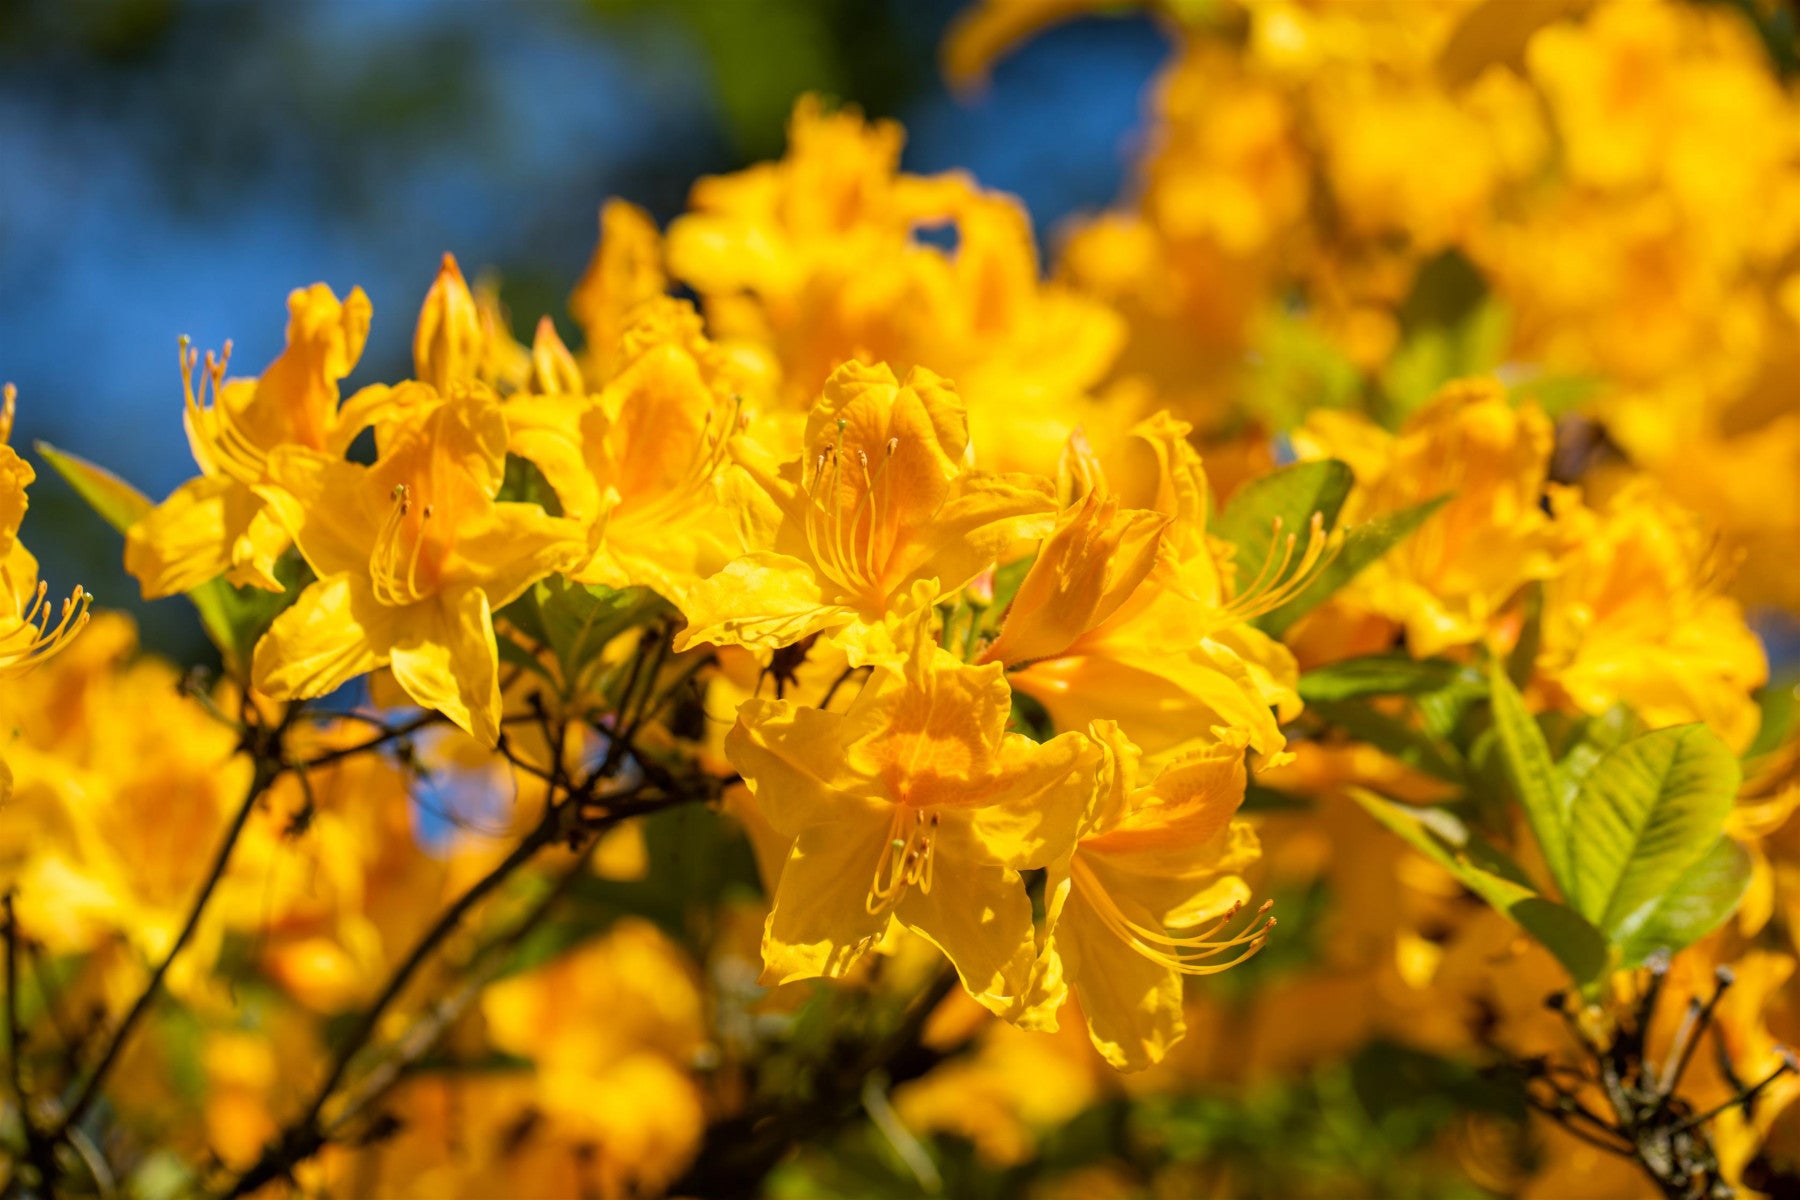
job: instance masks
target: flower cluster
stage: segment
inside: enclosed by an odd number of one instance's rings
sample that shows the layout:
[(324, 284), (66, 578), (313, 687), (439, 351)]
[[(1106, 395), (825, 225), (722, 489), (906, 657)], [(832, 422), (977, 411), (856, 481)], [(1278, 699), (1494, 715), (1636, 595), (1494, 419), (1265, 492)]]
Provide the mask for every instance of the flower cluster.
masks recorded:
[[(181, 343), (181, 409), (198, 474), (159, 503), (54, 447), (42, 453), (124, 538), (125, 563), (148, 599), (188, 595), (220, 652), (217, 677), (140, 655), (125, 617), (88, 618), (85, 591), (54, 606), (17, 534), (33, 472), (0, 437), (0, 771), (9, 1066), (0, 1131), (18, 1189), (244, 1196), (281, 1183), (354, 1194), (746, 1194), (774, 1169), (829, 1192), (797, 1146), (824, 1142), (862, 1111), (917, 1183), (944, 1182), (921, 1139), (968, 1138), (979, 1162), (1022, 1167), (1047, 1129), (1115, 1100), (1290, 1079), (1370, 1044), (1511, 1063), (1517, 1103), (1542, 1109), (1543, 1153), (1504, 1153), (1528, 1128), (1491, 1113), (1432, 1146), (1494, 1190), (1548, 1194), (1600, 1180), (1599, 1149), (1665, 1186), (1756, 1185), (1797, 1152), (1792, 975), (1800, 948), (1800, 739), (1743, 605), (1800, 602), (1773, 544), (1800, 531), (1790, 494), (1800, 421), (1771, 398), (1800, 341), (1800, 101), (1733, 13), (1660, 1), (1335, 6), (1245, 2), (1168, 7), (1179, 42), (1135, 202), (1076, 228), (1046, 279), (1024, 208), (964, 176), (904, 173), (898, 126), (802, 98), (783, 159), (701, 182), (669, 228), (610, 201), (563, 333), (544, 315), (525, 344), (496, 296), (445, 257), (414, 325), (411, 378), (349, 389), (375, 318), (365, 294), (314, 284), (288, 296), (286, 348), (253, 379)], [(1156, 1134), (1088, 1161), (1077, 1185), (1228, 1189), (1232, 1165), (1184, 1159)], [(947, 46), (952, 74), (973, 78), (1006, 43), (1080, 4), (985, 0)], [(1571, 1031), (1609, 1075), (1567, 1063)]]

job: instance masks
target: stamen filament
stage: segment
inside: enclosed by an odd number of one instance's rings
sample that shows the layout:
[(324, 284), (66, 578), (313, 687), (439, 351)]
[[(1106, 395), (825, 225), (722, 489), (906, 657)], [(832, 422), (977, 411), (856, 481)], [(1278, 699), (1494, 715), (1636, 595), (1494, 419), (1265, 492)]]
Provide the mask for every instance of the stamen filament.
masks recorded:
[(941, 818), (935, 810), (921, 811), (909, 805), (897, 803), (890, 825), (889, 836), (878, 859), (865, 905), (868, 914), (877, 915), (893, 910), (911, 887), (917, 886), (923, 894), (930, 894), (934, 876), (934, 845)]
[[(1071, 881), (1106, 928), (1149, 960), (1186, 975), (1209, 975), (1229, 969), (1260, 951), (1277, 920), (1268, 914), (1273, 901), (1263, 902), (1248, 927), (1233, 937), (1221, 939), (1212, 937), (1239, 914), (1243, 905), (1235, 905), (1202, 933), (1173, 938), (1165, 931), (1151, 929), (1128, 918), (1078, 854), (1071, 864)], [(1206, 961), (1241, 947), (1239, 952), (1220, 964)]]

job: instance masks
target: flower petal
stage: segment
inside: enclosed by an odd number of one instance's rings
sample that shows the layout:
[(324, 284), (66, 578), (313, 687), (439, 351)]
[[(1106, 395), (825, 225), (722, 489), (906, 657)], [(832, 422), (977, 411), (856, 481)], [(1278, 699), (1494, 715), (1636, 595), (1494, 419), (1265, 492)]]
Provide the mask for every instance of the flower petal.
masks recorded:
[(848, 805), (838, 819), (809, 827), (799, 835), (783, 869), (764, 931), (762, 984), (769, 987), (803, 978), (842, 978), (887, 928), (888, 916), (868, 913), (867, 900), (884, 841), (888, 838), (889, 818), (874, 805)]
[(439, 597), (398, 611), (408, 613), (391, 651), (390, 667), (397, 682), (422, 706), (438, 711), (490, 748), (498, 742), (500, 706), (498, 679), (498, 655), (487, 596), (477, 587), (442, 593)]
[(848, 623), (856, 614), (851, 607), (827, 601), (811, 568), (804, 561), (784, 555), (764, 552), (745, 555), (689, 590), (683, 602), (688, 625), (679, 635), (674, 649), (679, 652), (704, 642), (772, 650), (796, 643), (808, 635)]
[(277, 616), (254, 650), (251, 679), (258, 690), (275, 699), (311, 698), (325, 695), (343, 684), (385, 664), (407, 610), (384, 607), (375, 600), (366, 578), (346, 572), (319, 580), (303, 590), (293, 605)]
[(933, 889), (929, 893), (916, 886), (909, 888), (896, 909), (898, 920), (938, 946), (953, 963), (968, 993), (993, 1012), (1007, 1017), (1026, 1009), (1037, 958), (1031, 905), (1017, 871), (960, 854), (954, 829), (967, 823), (947, 820), (941, 825)]

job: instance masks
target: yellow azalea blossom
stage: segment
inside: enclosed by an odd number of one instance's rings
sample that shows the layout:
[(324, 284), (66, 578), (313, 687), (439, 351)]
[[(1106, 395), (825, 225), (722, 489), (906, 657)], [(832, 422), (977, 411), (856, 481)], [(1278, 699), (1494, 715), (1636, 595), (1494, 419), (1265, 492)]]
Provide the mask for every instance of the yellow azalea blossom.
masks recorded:
[(1094, 719), (1111, 718), (1154, 756), (1221, 730), (1243, 729), (1257, 754), (1276, 755), (1285, 743), (1277, 722), (1299, 713), (1296, 664), (1288, 650), (1246, 622), (1259, 613), (1277, 606), (1310, 574), (1324, 549), (1316, 535), (1299, 554), (1260, 565), (1257, 578), (1236, 590), (1206, 536), (1206, 482), (1198, 457), (1186, 440), (1188, 426), (1162, 415), (1137, 427), (1135, 442), (1152, 460), (1140, 477), (1154, 480), (1145, 509), (1122, 509), (1097, 458), (1075, 456), (1076, 486), (1092, 489), (1067, 509), (1026, 574), (997, 637), (979, 661), (1006, 663), (1013, 687), (1041, 702), (1059, 728), (1084, 728)]
[(442, 396), (459, 384), (480, 381), (506, 394), (522, 385), (534, 364), (530, 353), (514, 341), (492, 285), (479, 285), (475, 291), (469, 287), (454, 256), (446, 252), (415, 324), (413, 349), (415, 378), (432, 386)]
[(607, 1147), (608, 1171), (623, 1183), (663, 1187), (691, 1161), (705, 1124), (704, 1101), (687, 1068), (703, 1045), (706, 1026), (701, 992), (678, 947), (646, 920), (631, 917), (615, 923), (604, 935), (529, 972), (493, 984), (481, 998), (491, 1042), (503, 1052), (535, 1059), (537, 1104), (556, 1130), (574, 1140), (589, 1140)]
[[(865, 122), (853, 109), (829, 114), (809, 95), (795, 104), (788, 153), (781, 161), (699, 183), (689, 212), (671, 225), (668, 240), (670, 273), (700, 292), (710, 325), (723, 342), (761, 347), (779, 365), (782, 397), (796, 410), (808, 406), (833, 369), (852, 359), (887, 362), (899, 373), (921, 365), (955, 380), (986, 463), (1000, 469), (1046, 469), (1076, 424), (1124, 424), (1124, 404), (1095, 404), (1089, 394), (1112, 366), (1126, 332), (1116, 313), (1065, 284), (1042, 279), (1028, 214), (1014, 198), (980, 190), (963, 175), (920, 177), (898, 171), (902, 132), (890, 122)], [(954, 239), (954, 251), (930, 243), (919, 232), (942, 228)]]
[(1160, 1060), (1183, 1035), (1182, 977), (1222, 972), (1260, 949), (1275, 921), (1271, 916), (1229, 936), (1224, 932), (1250, 895), (1239, 873), (1259, 856), (1257, 838), (1247, 824), (1231, 820), (1242, 801), (1246, 782), (1244, 737), (1240, 734), (1171, 761), (1149, 782), (1139, 784), (1140, 753), (1112, 722), (1101, 721), (1089, 731), (1106, 752), (1096, 795), (1072, 854), (1053, 865), (1046, 890), (1050, 950), (1082, 1008), (1094, 1046), (1116, 1068), (1135, 1071)]
[(16, 389), (8, 383), (0, 391), (0, 678), (27, 670), (68, 643), (86, 624), (91, 596), (78, 585), (69, 597), (54, 605), (48, 598), (48, 585), (39, 579), (36, 559), (17, 538), (28, 506), (27, 488), (35, 480), (35, 471), (9, 445), (16, 403)]
[(600, 239), (590, 263), (571, 296), (568, 307), (585, 334), (585, 353), (591, 378), (602, 383), (617, 372), (616, 351), (637, 306), (664, 293), (668, 286), (661, 238), (652, 219), (638, 207), (613, 198), (600, 211)]
[(969, 432), (963, 405), (951, 383), (916, 367), (901, 384), (886, 366), (848, 363), (833, 374), (806, 423), (803, 458), (776, 467), (751, 451), (739, 459), (760, 490), (761, 527), (752, 533), (758, 545), (691, 590), (682, 604), (689, 623), (676, 649), (704, 642), (774, 649), (830, 629), (855, 643), (886, 618), (918, 582), (936, 580), (934, 599), (954, 592), (993, 564), (1004, 548), (1055, 507), (1048, 482), (1028, 476), (992, 474), (969, 468)]
[(1344, 512), (1345, 521), (1359, 521), (1390, 514), (1441, 497), (1449, 498), (1412, 535), (1358, 576), (1334, 603), (1377, 613), (1404, 626), (1410, 651), (1420, 658), (1485, 639), (1505, 605), (1528, 581), (1547, 578), (1555, 571), (1555, 537), (1548, 515), (1541, 507), (1553, 437), (1549, 419), (1532, 404), (1513, 407), (1498, 381), (1472, 380), (1449, 384), (1393, 436), (1348, 413), (1316, 412), (1294, 439), (1304, 458), (1338, 457), (1352, 466), (1358, 481)]
[(272, 571), (290, 541), (254, 488), (264, 481), (269, 456), (280, 446), (293, 445), (328, 454), (341, 454), (364, 425), (359, 416), (368, 407), (353, 400), (340, 414), (339, 383), (355, 366), (365, 344), (372, 310), (360, 288), (340, 302), (328, 286), (316, 284), (290, 293), (286, 348), (257, 380), (225, 379), (226, 357), (207, 356), (201, 376), (195, 379), (200, 357), (184, 343), (181, 352), (188, 438), (202, 476), (187, 482), (133, 525), (127, 534), (125, 564), (149, 599), (182, 593), (223, 574), (233, 584), (283, 590)]
[(908, 1129), (916, 1133), (950, 1133), (969, 1140), (984, 1163), (1002, 1167), (1029, 1163), (1038, 1151), (1042, 1134), (1057, 1129), (1103, 1097), (1104, 1071), (1093, 1057), (1081, 1032), (1071, 1030), (1050, 1035), (990, 1021), (983, 1023), (973, 1052), (953, 1057), (923, 1077), (895, 1088), (893, 1107)]
[(371, 467), (288, 447), (271, 458), (265, 495), (318, 577), (274, 622), (255, 650), (251, 674), (256, 687), (277, 700), (320, 696), (380, 666), (389, 666), (402, 688), (423, 707), (436, 709), (489, 746), (497, 739), (500, 701), (492, 613), (571, 558), (580, 536), (580, 527), (530, 504), (494, 501), (504, 476), (507, 425), (499, 404), (484, 388), (459, 392), (439, 404), (427, 385), (413, 384), (422, 393), (418, 423), (395, 429)]
[(1032, 911), (1019, 873), (1067, 853), (1078, 818), (1091, 793), (1096, 752), (1083, 734), (1068, 732), (1042, 745), (1006, 730), (1011, 698), (1001, 668), (966, 666), (935, 646), (929, 611), (916, 620), (904, 666), (881, 665), (846, 712), (829, 712), (782, 700), (754, 698), (743, 705), (725, 748), (771, 827), (795, 840), (779, 879), (763, 939), (764, 981), (771, 985), (809, 977), (842, 978), (895, 920), (930, 940), (950, 958), (969, 993), (1002, 1015), (1023, 1016), (1035, 954)]
[(415, 378), (442, 393), (449, 391), (450, 385), (478, 378), (487, 341), (481, 313), (453, 255), (444, 254), (438, 275), (428, 292), (415, 327), (413, 350)]
[(692, 585), (724, 568), (741, 548), (730, 496), (734, 486), (729, 453), (746, 420), (732, 368), (701, 333), (699, 317), (686, 301), (657, 297), (643, 303), (614, 350), (615, 375), (596, 394), (586, 394), (573, 359), (551, 329), (541, 328), (534, 349), (534, 383), (544, 394), (513, 397), (506, 406), (513, 451), (536, 463), (556, 493), (565, 516), (588, 523), (593, 552), (587, 562), (571, 571), (572, 579), (616, 587), (646, 585), (679, 605)]
[(1578, 709), (1595, 714), (1623, 701), (1652, 728), (1701, 720), (1740, 752), (1755, 737), (1761, 717), (1752, 694), (1767, 678), (1767, 663), (1757, 638), (1745, 624), (1739, 604), (1720, 593), (1719, 568), (1697, 520), (1665, 497), (1649, 480), (1641, 480), (1616, 494), (1600, 513), (1585, 508), (1570, 490), (1556, 494), (1557, 525), (1566, 547), (1544, 593), (1539, 674)]

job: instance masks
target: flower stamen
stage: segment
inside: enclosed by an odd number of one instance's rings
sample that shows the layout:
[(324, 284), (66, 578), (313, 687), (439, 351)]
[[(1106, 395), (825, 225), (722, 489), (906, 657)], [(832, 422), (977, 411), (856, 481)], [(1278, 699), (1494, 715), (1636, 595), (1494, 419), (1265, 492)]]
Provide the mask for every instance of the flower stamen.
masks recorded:
[[(1264, 947), (1277, 919), (1269, 914), (1274, 901), (1265, 901), (1257, 910), (1248, 926), (1231, 937), (1218, 937), (1243, 909), (1242, 903), (1232, 905), (1221, 917), (1199, 932), (1178, 936), (1140, 924), (1125, 914), (1078, 854), (1071, 864), (1071, 881), (1108, 930), (1147, 959), (1186, 975), (1208, 975), (1222, 972), (1252, 957)], [(1234, 950), (1239, 951), (1224, 962), (1207, 961)]]
[(897, 804), (890, 826), (889, 837), (878, 860), (865, 907), (870, 915), (879, 915), (895, 908), (910, 887), (917, 886), (925, 895), (931, 892), (934, 874), (934, 847), (941, 817), (935, 810), (921, 811), (909, 805)]

